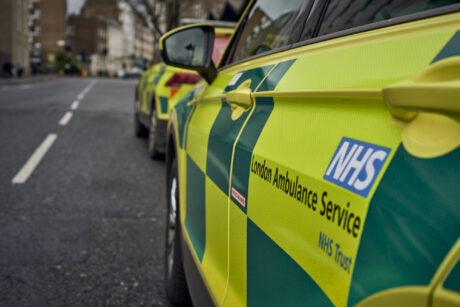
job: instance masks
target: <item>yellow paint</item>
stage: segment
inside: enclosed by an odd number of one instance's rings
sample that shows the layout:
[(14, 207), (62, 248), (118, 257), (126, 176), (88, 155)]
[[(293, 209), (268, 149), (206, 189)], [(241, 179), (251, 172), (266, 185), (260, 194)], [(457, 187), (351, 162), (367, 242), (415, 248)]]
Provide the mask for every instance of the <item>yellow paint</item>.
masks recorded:
[(232, 105), (236, 105), (246, 110), (247, 110), (251, 107), (252, 103), (252, 92), (250, 88), (251, 82), (250, 78), (237, 87), (239, 88), (232, 91), (226, 93), (226, 101)]
[(431, 288), (437, 288), (442, 286), (448, 276), (455, 266), (455, 265), (460, 259), (460, 237), (456, 242), (443, 261), (437, 271), (430, 283)]
[(215, 32), (216, 36), (230, 36), (234, 33), (234, 29), (233, 28), (229, 28), (215, 27)]
[(187, 140), (187, 153), (202, 171), (206, 174), (207, 145), (208, 145), (209, 135), (214, 122), (221, 108), (221, 103), (218, 99), (214, 101), (208, 101), (205, 103), (200, 103), (196, 105), (196, 109), (188, 127)]
[(231, 202), (229, 208), (230, 215), (229, 238), (229, 252), (230, 250), (229, 259), (229, 275), (227, 291), (222, 306), (245, 306), (247, 293), (246, 294), (247, 267), (246, 269), (247, 243), (247, 217), (238, 207), (235, 203)]
[(186, 230), (184, 222), (182, 222), (181, 227), (183, 238), (188, 248), (191, 252), (192, 257), (196, 267), (204, 283), (206, 288), (207, 288), (214, 305), (218, 306), (218, 301), (216, 297), (214, 292), (210, 291), (212, 290), (210, 283), (213, 281), (208, 280), (206, 276), (207, 276), (204, 272), (202, 266), (200, 265), (200, 261), (197, 256), (193, 251), (194, 251), (193, 245), (189, 236)]
[(432, 158), (446, 154), (454, 150), (460, 146), (460, 123), (450, 117), (443, 115), (431, 113), (419, 113), (416, 118), (404, 125), (403, 135), (402, 136), (403, 144), (407, 151), (413, 155), (422, 158)]
[(403, 143), (408, 152), (422, 158), (429, 158), (439, 156), (452, 151), (460, 146), (460, 55), (439, 61), (409, 80), (403, 81), (383, 89), (383, 95), (391, 113), (395, 116), (410, 122), (404, 125)]
[(292, 91), (286, 90), (273, 91), (257, 92), (252, 95), (255, 97), (272, 97), (276, 95), (278, 97), (340, 97), (347, 98), (345, 97), (364, 98), (382, 98), (382, 93), (380, 89), (368, 88), (363, 88), (361, 89), (357, 88), (355, 89), (312, 89)]
[(202, 263), (202, 269), (206, 274), (211, 290), (215, 295), (217, 301), (222, 303), (227, 283), (228, 261), (228, 213), (227, 196), (206, 176), (206, 229), (206, 247)]
[[(393, 149), (391, 154), (375, 182), (379, 182), (401, 139), (401, 128), (391, 124), (383, 101), (374, 99), (339, 98), (285, 97), (279, 98), (275, 96), (275, 107), (253, 151), (256, 161), (266, 161), (266, 165), (272, 169), (274, 175), (276, 168), (284, 175), (289, 171), (289, 177), (295, 181), (298, 175), (300, 184), (317, 193), (317, 207), (316, 211), (299, 202), (269, 183), (251, 173), (249, 179), (248, 216), (305, 270), (325, 292), (334, 304), (341, 306), (346, 305), (351, 276), (339, 267), (331, 257), (327, 256), (318, 246), (320, 232), (325, 233), (341, 245), (343, 252), (355, 260), (369, 203), (377, 185), (376, 183), (367, 199), (326, 181), (322, 179), (332, 157), (343, 136)], [(322, 207), (322, 194), (327, 191), (326, 204), (329, 200), (344, 207), (350, 202), (349, 209), (361, 218), (361, 226), (358, 237), (354, 237), (319, 214)], [(308, 130), (308, 134), (295, 132)]]
[(416, 286), (412, 287), (402, 287), (386, 290), (373, 295), (357, 304), (356, 307), (380, 307), (401, 306), (414, 307), (425, 306), (429, 306), (429, 292), (427, 287), (419, 287)]
[[(406, 143), (405, 136), (407, 124), (395, 121), (383, 98), (382, 89), (415, 76), (428, 67), (433, 58), (458, 29), (460, 12), (426, 20), (421, 20), (333, 39), (262, 57), (222, 69), (213, 83), (205, 88), (198, 100), (187, 134), (187, 152), (201, 170), (206, 171), (206, 153), (210, 130), (219, 111), (223, 90), (237, 72), (291, 59), (297, 59), (272, 92), (253, 93), (255, 97), (274, 97), (274, 108), (255, 146), (254, 157), (271, 168), (289, 176), (317, 194), (316, 211), (251, 173), (249, 178), (248, 215), (260, 228), (307, 272), (336, 306), (346, 306), (354, 265), (354, 260), (348, 273), (318, 247), (319, 232), (323, 232), (340, 244), (343, 253), (355, 260), (366, 218), (369, 203), (396, 151), (402, 140)], [(207, 180), (206, 209), (206, 229), (219, 229), (216, 233), (208, 234), (203, 265), (199, 267), (216, 302), (222, 302), (223, 277), (216, 275), (229, 273), (223, 302), (223, 306), (246, 306), (246, 283), (247, 227), (245, 214), (228, 197), (228, 271), (223, 270), (222, 263), (223, 255), (217, 252), (208, 240), (217, 241), (226, 232), (215, 223), (223, 223), (214, 202), (224, 201), (217, 188)], [(391, 152), (373, 185), (368, 197), (364, 198), (323, 179), (327, 167), (343, 136), (389, 148)], [(347, 208), (362, 219), (356, 237), (320, 214), (324, 192), (326, 200)], [(402, 291), (393, 292), (400, 305), (414, 293), (413, 302), (427, 303), (427, 296), (417, 287), (408, 287)], [(416, 125), (423, 115), (409, 124)], [(415, 127), (418, 132), (429, 126), (422, 123), (425, 128)], [(212, 280), (218, 280), (217, 285), (211, 285)], [(183, 161), (186, 152), (181, 151)], [(185, 169), (181, 173), (184, 179)]]

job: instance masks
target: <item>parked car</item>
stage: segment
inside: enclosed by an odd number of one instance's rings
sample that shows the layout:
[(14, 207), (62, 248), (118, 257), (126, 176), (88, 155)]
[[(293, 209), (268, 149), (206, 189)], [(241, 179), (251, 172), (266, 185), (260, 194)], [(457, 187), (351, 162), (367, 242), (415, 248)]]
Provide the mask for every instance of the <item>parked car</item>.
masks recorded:
[[(135, 134), (140, 137), (144, 136), (148, 136), (148, 151), (150, 156), (154, 159), (160, 158), (164, 155), (166, 146), (166, 129), (170, 111), (183, 95), (192, 89), (194, 85), (202, 79), (200, 75), (194, 71), (168, 66), (163, 63), (159, 63), (147, 70), (141, 78), (136, 91), (135, 116)], [(218, 26), (215, 29), (215, 39), (212, 50), (212, 60), (217, 63), (231, 36), (235, 23), (229, 22), (212, 22)]]
[(195, 306), (353, 306), (460, 306), (460, 95), (460, 4), (456, 1), (370, 1), (366, 0), (290, 1), (259, 0), (251, 1), (217, 67), (212, 64), (210, 52), (215, 31), (209, 24), (176, 29), (162, 37), (160, 44), (165, 64), (199, 72), (205, 80), (199, 83), (177, 103), (171, 113), (168, 127), (167, 172), (166, 293), (174, 305), (186, 305), (192, 301)]

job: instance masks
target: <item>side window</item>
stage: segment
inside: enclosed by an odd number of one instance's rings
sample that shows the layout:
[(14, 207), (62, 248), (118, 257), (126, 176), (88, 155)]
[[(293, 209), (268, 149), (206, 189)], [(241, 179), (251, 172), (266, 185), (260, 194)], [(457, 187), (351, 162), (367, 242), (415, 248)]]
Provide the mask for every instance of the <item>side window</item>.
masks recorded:
[(285, 46), (289, 43), (292, 33), (299, 33), (296, 27), (299, 23), (299, 18), (303, 18), (305, 10), (311, 7), (310, 3), (314, 0), (291, 0), (287, 1), (269, 0), (258, 0), (252, 7), (248, 14), (246, 23), (240, 34), (233, 51), (233, 56), (229, 63), (237, 62), (242, 59)]
[(318, 35), (323, 35), (340, 31), (381, 21), (403, 16), (454, 4), (460, 2), (459, 0), (391, 0), (387, 1), (375, 0), (331, 0), (324, 17)]

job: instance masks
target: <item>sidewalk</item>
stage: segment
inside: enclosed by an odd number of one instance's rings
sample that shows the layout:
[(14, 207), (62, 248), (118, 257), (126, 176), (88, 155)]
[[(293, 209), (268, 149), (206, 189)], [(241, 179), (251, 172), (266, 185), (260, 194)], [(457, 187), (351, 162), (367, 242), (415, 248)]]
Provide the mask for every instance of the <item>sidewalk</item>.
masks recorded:
[(36, 76), (30, 76), (22, 78), (0, 78), (0, 87), (6, 87), (11, 86), (28, 84), (45, 81), (53, 79), (54, 79), (60, 76), (57, 75), (40, 75)]

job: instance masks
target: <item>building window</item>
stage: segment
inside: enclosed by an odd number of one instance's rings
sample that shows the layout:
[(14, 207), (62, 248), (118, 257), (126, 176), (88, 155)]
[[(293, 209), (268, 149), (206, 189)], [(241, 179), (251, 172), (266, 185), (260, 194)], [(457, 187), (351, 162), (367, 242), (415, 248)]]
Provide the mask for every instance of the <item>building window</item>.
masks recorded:
[(30, 14), (30, 18), (32, 19), (36, 19), (40, 18), (41, 14), (41, 11), (38, 9), (32, 9)]
[(38, 26), (31, 26), (30, 28), (30, 32), (32, 36), (37, 36), (40, 32), (40, 27)]
[(73, 25), (68, 25), (67, 30), (67, 35), (73, 36), (74, 34), (75, 36), (75, 26)]

